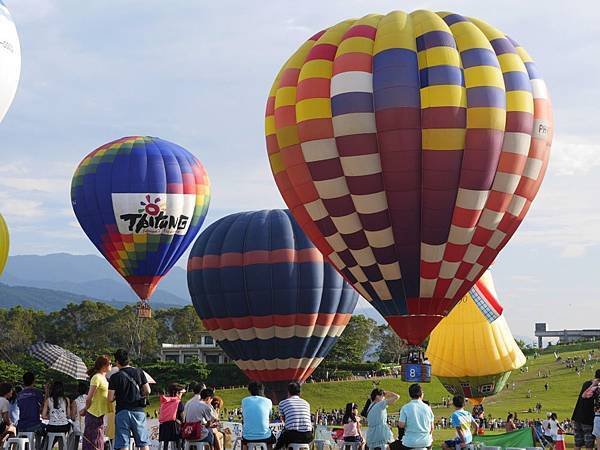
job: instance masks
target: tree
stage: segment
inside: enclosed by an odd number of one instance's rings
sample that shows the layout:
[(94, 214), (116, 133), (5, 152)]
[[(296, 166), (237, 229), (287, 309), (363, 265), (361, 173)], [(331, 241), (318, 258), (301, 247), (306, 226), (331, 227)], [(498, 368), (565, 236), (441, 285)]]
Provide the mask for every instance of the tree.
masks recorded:
[(363, 315), (352, 316), (348, 324), (326, 358), (327, 361), (334, 362), (346, 362), (359, 363), (363, 361), (367, 352), (371, 345), (371, 337), (373, 330), (377, 328), (377, 324), (374, 320)]
[(156, 311), (156, 318), (158, 325), (158, 338), (161, 343), (182, 344), (190, 344), (199, 343), (202, 335), (205, 329), (193, 306), (189, 305), (182, 308), (172, 308)]
[(408, 348), (405, 342), (401, 339), (398, 336), (389, 325), (379, 325), (374, 333), (377, 346), (376, 354), (380, 362), (387, 363), (392, 363), (399, 364), (401, 356), (406, 352)]

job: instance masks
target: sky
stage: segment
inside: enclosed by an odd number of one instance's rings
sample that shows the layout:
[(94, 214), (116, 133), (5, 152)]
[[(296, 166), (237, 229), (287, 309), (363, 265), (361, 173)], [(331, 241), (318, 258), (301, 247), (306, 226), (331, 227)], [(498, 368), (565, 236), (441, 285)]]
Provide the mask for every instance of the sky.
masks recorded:
[(74, 0), (5, 0), (19, 30), (22, 50), (22, 74), (17, 96), (0, 129), (0, 209), (12, 230), (11, 255), (61, 253), (98, 254), (77, 224), (70, 205), (69, 182), (78, 162), (90, 151), (107, 142), (128, 135), (153, 135), (178, 143), (200, 157), (212, 181), (212, 200), (206, 225), (230, 212), (284, 207), (271, 175), (264, 143), (263, 124), (265, 101), (275, 74), (289, 55), (311, 35), (346, 18), (403, 8), (406, 12), (417, 9), (448, 10), (486, 20), (518, 41), (533, 56), (548, 86), (554, 107), (555, 137), (549, 169), (541, 190), (522, 227), (496, 260), (493, 271), (497, 289), (514, 335), (533, 336), (534, 322), (547, 322), (550, 329), (596, 328), (600, 307), (600, 286), (595, 283), (600, 260), (600, 143), (599, 111), (600, 35), (593, 1), (484, 2), (473, 0), (447, 2), (435, 1), (319, 0), (207, 1), (105, 0), (101, 2)]

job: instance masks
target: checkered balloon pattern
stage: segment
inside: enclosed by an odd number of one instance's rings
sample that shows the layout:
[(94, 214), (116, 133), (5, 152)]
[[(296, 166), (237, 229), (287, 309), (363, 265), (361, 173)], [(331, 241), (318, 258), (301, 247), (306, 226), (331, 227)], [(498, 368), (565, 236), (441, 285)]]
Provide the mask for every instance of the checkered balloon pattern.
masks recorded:
[(532, 58), (517, 42), (483, 21), (451, 13), (419, 10), (408, 14), (400, 11), (342, 22), (312, 36), (287, 61), (276, 78), (267, 101), (265, 126), (268, 155), (276, 184), (296, 220), (318, 248), (353, 287), (383, 315), (401, 338), (418, 345), (475, 283), (519, 227), (538, 191), (547, 167), (552, 137), (552, 114), (547, 89)]
[(187, 150), (173, 143), (154, 137), (132, 136), (113, 141), (95, 150), (85, 157), (78, 167), (72, 179), (71, 194), (73, 209), (81, 226), (92, 242), (110, 263), (128, 282), (142, 301), (149, 299), (159, 282), (187, 249), (198, 233), (207, 213), (210, 199), (210, 186), (208, 176), (200, 161)]

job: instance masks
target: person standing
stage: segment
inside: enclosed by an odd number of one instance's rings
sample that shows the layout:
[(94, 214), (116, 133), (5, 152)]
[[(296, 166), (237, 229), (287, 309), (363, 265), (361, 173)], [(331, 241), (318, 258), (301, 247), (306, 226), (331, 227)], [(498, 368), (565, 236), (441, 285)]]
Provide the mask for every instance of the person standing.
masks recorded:
[(361, 443), (359, 449), (363, 447), (362, 444), (364, 441), (360, 425), (361, 418), (358, 413), (358, 406), (354, 403), (348, 403), (346, 406), (345, 412), (342, 419), (343, 431), (343, 440), (346, 442), (357, 442)]
[(147, 402), (147, 397), (150, 393), (150, 387), (143, 371), (130, 365), (129, 354), (125, 349), (118, 349), (114, 356), (119, 371), (110, 377), (108, 392), (108, 402), (116, 401), (115, 430), (115, 449), (128, 449), (131, 435), (133, 435), (136, 447), (142, 450), (149, 450), (149, 435), (147, 426), (145, 409)]
[(515, 431), (517, 428), (515, 422), (515, 417), (513, 413), (509, 413), (506, 420), (505, 426), (505, 430), (507, 433), (510, 432)]
[(432, 435), (434, 427), (434, 415), (430, 407), (423, 402), (423, 391), (421, 386), (415, 383), (410, 386), (408, 391), (411, 401), (403, 406), (400, 411), (398, 426), (404, 429), (404, 434), (402, 438), (402, 444), (404, 448), (422, 448), (431, 447), (433, 440)]
[(17, 432), (35, 432), (38, 434), (42, 432), (43, 428), (40, 416), (42, 406), (44, 402), (44, 396), (41, 390), (34, 387), (35, 380), (35, 376), (32, 372), (28, 372), (23, 375), (23, 389), (19, 394), (17, 398), (17, 402), (19, 409), (19, 421), (17, 428)]
[(111, 360), (105, 355), (97, 357), (93, 367), (88, 370), (88, 376), (91, 377), (89, 390), (86, 396), (84, 407), (79, 412), (79, 417), (84, 417), (84, 431), (82, 445), (83, 450), (94, 450), (103, 449), (104, 445), (104, 416), (108, 410), (108, 382), (105, 376), (111, 367)]
[[(590, 450), (594, 448), (594, 440), (593, 429), (595, 413), (594, 412), (594, 398), (584, 398), (583, 393), (592, 386), (594, 380), (588, 380), (582, 384), (581, 390), (576, 402), (571, 419), (572, 419), (574, 438), (574, 450), (579, 450), (584, 447)], [(600, 368), (595, 373), (595, 378), (600, 378)]]
[(399, 395), (395, 393), (377, 388), (372, 391), (363, 409), (362, 415), (367, 417), (368, 427), (366, 437), (366, 444), (369, 449), (376, 450), (376, 449), (385, 450), (386, 446), (393, 440), (393, 434), (388, 424), (387, 415), (387, 406), (393, 404), (399, 399)]
[(183, 420), (183, 414), (184, 406), (181, 400), (183, 395), (186, 391), (182, 385), (174, 383), (168, 386), (168, 395), (161, 395), (159, 399), (160, 403), (159, 418), (159, 442), (164, 442), (164, 450), (168, 450), (169, 442), (174, 442), (177, 448), (179, 448), (180, 438), (180, 426)]
[(308, 402), (300, 397), (301, 391), (300, 383), (293, 382), (288, 385), (288, 398), (283, 400), (279, 404), (279, 409), (281, 414), (281, 418), (284, 423), (284, 427), (275, 445), (275, 450), (285, 447), (290, 443), (310, 443), (313, 438), (313, 430), (310, 411), (310, 406)]
[(242, 438), (242, 444), (245, 448), (249, 442), (265, 442), (269, 448), (276, 442), (275, 437), (269, 426), (269, 419), (272, 407), (272, 401), (264, 396), (264, 387), (260, 382), (253, 381), (248, 384), (248, 389), (250, 396), (245, 397), (241, 402), (243, 419)]

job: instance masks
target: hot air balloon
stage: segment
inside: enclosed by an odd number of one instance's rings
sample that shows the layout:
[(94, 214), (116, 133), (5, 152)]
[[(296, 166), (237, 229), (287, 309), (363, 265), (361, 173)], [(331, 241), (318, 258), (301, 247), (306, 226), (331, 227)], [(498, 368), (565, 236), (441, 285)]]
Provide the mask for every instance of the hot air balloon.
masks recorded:
[(0, 275), (1, 275), (8, 259), (9, 247), (10, 240), (9, 237), (9, 232), (5, 220), (0, 213)]
[(139, 317), (147, 317), (151, 314), (147, 302), (161, 279), (179, 259), (198, 233), (206, 215), (210, 199), (209, 179), (204, 168), (198, 159), (187, 150), (173, 143), (155, 137), (133, 136), (119, 139), (98, 148), (85, 157), (78, 167), (72, 179), (71, 194), (73, 209), (82, 228), (93, 243), (114, 268), (123, 276), (140, 298)]
[(0, 0), (0, 121), (2, 121), (8, 110), (15, 96), (20, 76), (21, 62), (21, 58), (20, 45), (16, 27), (8, 9), (2, 0)]
[(265, 127), (268, 154), (274, 178), (286, 204), (307, 235), (350, 284), (382, 314), (400, 337), (412, 344), (419, 344), (476, 282), (520, 225), (540, 187), (548, 163), (552, 131), (551, 107), (546, 87), (533, 60), (517, 42), (483, 21), (451, 13), (418, 10), (409, 14), (399, 11), (342, 22), (312, 36), (287, 61), (276, 78), (267, 102)]
[(503, 310), (498, 301), (491, 273), (487, 270), (465, 297), (459, 302), (446, 318), (441, 321), (431, 334), (426, 354), (431, 363), (432, 372), (452, 395), (460, 394), (470, 399), (472, 403), (479, 404), (485, 398), (496, 394), (501, 391), (510, 375), (511, 371), (519, 368), (525, 364), (526, 359), (514, 340), (505, 318), (502, 314)]
[(287, 210), (264, 210), (229, 215), (214, 223), (203, 232), (193, 246), (188, 263), (188, 285), (193, 304), (204, 325), (228, 355), (249, 378), (266, 384), (268, 394), (275, 403), (285, 397), (287, 385), (290, 381), (304, 382), (328, 353), (348, 323), (359, 297), (312, 244)]

